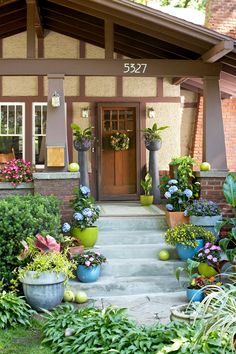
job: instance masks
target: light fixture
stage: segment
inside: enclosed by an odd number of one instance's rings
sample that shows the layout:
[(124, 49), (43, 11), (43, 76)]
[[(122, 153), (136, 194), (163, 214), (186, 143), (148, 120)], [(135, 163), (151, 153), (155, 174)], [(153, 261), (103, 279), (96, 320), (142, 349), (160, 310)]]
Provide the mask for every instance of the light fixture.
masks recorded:
[(81, 108), (81, 114), (82, 118), (89, 118), (89, 114), (90, 110), (89, 107), (83, 107), (85, 108)]
[(148, 108), (147, 113), (149, 119), (154, 119), (156, 117), (156, 113), (154, 109), (151, 107), (152, 108)]
[(60, 95), (55, 91), (52, 96), (51, 101), (52, 108), (53, 107), (60, 107)]

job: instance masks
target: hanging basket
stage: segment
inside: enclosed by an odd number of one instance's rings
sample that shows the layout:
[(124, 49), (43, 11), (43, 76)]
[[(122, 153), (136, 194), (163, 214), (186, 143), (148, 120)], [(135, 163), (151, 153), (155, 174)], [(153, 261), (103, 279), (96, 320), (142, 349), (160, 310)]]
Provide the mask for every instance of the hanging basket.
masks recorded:
[(116, 151), (121, 151), (128, 150), (129, 148), (130, 139), (125, 133), (117, 132), (110, 136), (110, 144), (113, 150)]

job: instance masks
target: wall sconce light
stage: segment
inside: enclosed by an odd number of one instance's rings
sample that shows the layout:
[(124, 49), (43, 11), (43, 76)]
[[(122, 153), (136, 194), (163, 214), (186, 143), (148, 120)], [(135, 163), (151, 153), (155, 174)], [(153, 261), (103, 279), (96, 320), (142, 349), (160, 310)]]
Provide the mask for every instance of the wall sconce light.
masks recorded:
[(60, 95), (55, 91), (52, 96), (51, 101), (52, 108), (53, 107), (60, 107)]
[(155, 119), (156, 115), (156, 114), (155, 110), (151, 107), (152, 108), (148, 108), (147, 113), (149, 119)]
[(85, 107), (81, 109), (81, 114), (82, 118), (89, 118), (89, 115), (90, 111), (89, 107)]

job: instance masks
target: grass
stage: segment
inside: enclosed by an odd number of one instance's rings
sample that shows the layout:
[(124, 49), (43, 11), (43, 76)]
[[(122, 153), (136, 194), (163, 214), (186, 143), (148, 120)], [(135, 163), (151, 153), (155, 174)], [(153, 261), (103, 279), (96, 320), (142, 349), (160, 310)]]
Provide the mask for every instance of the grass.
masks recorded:
[(19, 325), (14, 328), (4, 330), (0, 330), (0, 353), (3, 354), (53, 354), (49, 347), (41, 344), (42, 337), (41, 330), (42, 323), (38, 320), (34, 319), (32, 322), (32, 327), (28, 328)]

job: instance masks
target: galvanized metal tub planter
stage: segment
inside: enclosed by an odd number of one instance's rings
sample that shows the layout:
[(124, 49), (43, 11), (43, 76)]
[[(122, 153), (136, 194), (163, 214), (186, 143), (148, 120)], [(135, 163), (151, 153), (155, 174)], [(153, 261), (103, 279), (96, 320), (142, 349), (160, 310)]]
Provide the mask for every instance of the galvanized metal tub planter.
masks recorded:
[(63, 298), (64, 292), (65, 273), (47, 272), (43, 272), (37, 277), (37, 272), (33, 271), (28, 271), (25, 276), (21, 281), (23, 285), (23, 290), (27, 301), (33, 309), (37, 311), (41, 311), (45, 309), (49, 310), (52, 309), (61, 303)]
[(201, 226), (208, 229), (210, 231), (214, 233), (216, 233), (214, 228), (217, 223), (218, 222), (222, 220), (222, 215), (208, 216), (199, 216), (191, 215), (189, 218), (190, 223), (197, 226)]

